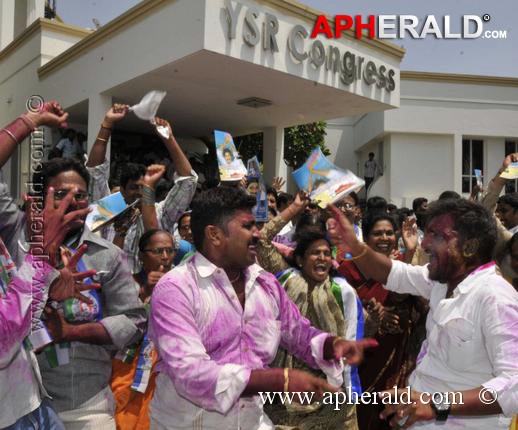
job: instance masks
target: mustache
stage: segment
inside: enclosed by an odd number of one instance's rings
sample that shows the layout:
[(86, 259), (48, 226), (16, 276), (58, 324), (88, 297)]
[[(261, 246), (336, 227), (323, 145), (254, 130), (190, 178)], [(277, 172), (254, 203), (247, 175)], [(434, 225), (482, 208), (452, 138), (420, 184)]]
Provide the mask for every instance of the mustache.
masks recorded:
[(257, 246), (259, 243), (259, 238), (254, 237), (251, 241), (250, 241), (248, 246)]

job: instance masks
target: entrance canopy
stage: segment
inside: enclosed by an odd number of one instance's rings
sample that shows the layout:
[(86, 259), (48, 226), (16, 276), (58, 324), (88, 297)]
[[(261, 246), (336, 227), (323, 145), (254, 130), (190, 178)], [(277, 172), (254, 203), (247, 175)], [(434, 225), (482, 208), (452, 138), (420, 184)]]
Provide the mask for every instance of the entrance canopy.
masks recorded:
[[(237, 1), (231, 0), (149, 0), (144, 1), (82, 40), (41, 67), (38, 72), (43, 97), (59, 98), (70, 112), (74, 122), (89, 124), (89, 140), (94, 139), (94, 131), (111, 101), (134, 104), (150, 89), (166, 90), (168, 94), (158, 113), (171, 121), (176, 134), (187, 136), (209, 135), (215, 127), (238, 135), (271, 127), (280, 127), (383, 110), (399, 106), (399, 66), (404, 50), (386, 43), (365, 38), (355, 39), (346, 33), (341, 39), (309, 38), (318, 13), (290, 0)], [(120, 125), (127, 130), (143, 130), (144, 125), (131, 115)]]

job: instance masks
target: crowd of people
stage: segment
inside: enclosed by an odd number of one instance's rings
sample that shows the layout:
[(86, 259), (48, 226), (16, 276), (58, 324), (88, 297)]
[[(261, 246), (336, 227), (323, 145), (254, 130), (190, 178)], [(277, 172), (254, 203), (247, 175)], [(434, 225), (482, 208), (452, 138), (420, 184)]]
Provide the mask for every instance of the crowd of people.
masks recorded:
[[(285, 178), (275, 178), (267, 190), (269, 221), (256, 222), (253, 211), (259, 186), (256, 179), (228, 182), (207, 181), (199, 188), (196, 169), (177, 143), (171, 125), (161, 117), (154, 120), (169, 133), (156, 133), (168, 152), (168, 161), (148, 164), (122, 163), (115, 170), (106, 156), (112, 131), (128, 112), (128, 105), (115, 104), (108, 110), (89, 154), (76, 156), (75, 136), (68, 131), (55, 149), (62, 151), (36, 168), (21, 209), (5, 183), (0, 184), (0, 426), (11, 430), (40, 429), (180, 429), (381, 430), (393, 428), (434, 429), (516, 429), (511, 421), (518, 411), (518, 193), (500, 195), (507, 182), (499, 176), (518, 155), (510, 154), (486, 188), (465, 199), (453, 191), (444, 191), (437, 199), (415, 198), (412, 208), (398, 207), (375, 195), (362, 202), (354, 192), (323, 210), (302, 191), (294, 195), (284, 192)], [(20, 145), (39, 126), (67, 128), (68, 115), (57, 102), (46, 102), (38, 112), (27, 112), (0, 131), (0, 168)], [(118, 190), (131, 210), (96, 234), (84, 224), (90, 204)], [(379, 169), (372, 153), (365, 179), (372, 179)], [(408, 391), (408, 402), (394, 395), (393, 387)], [(309, 392), (308, 401), (283, 396)], [(381, 401), (357, 401), (379, 393)]]

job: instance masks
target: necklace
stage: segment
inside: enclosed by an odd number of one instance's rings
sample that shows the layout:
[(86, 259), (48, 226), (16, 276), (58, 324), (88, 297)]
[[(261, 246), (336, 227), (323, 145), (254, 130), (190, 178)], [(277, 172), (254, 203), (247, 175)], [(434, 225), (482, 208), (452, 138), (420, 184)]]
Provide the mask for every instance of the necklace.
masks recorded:
[(236, 282), (240, 279), (241, 275), (241, 272), (238, 272), (238, 274), (236, 278), (232, 280), (229, 279), (230, 283), (232, 284)]

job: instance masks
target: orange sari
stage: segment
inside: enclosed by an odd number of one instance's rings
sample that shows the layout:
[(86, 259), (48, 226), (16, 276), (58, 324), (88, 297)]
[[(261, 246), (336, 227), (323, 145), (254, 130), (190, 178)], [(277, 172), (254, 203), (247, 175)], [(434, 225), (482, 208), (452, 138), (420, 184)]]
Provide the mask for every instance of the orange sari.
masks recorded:
[(155, 388), (155, 380), (156, 374), (154, 370), (157, 360), (157, 353), (154, 348), (151, 354), (153, 366), (147, 388), (144, 394), (134, 390), (131, 388), (136, 371), (142, 345), (140, 345), (131, 363), (126, 363), (118, 359), (112, 359), (112, 373), (111, 388), (115, 397), (116, 405), (115, 419), (117, 430), (147, 430), (150, 428), (149, 411), (149, 405), (153, 396)]

